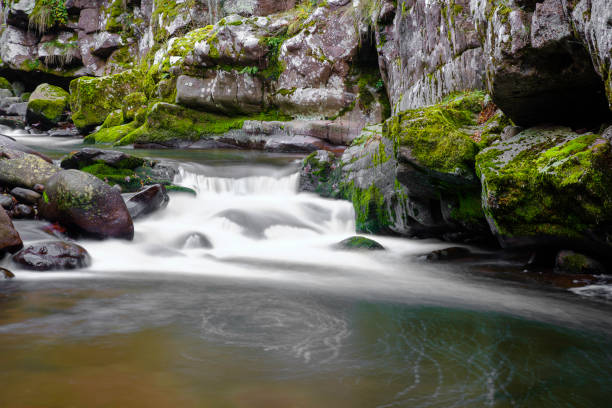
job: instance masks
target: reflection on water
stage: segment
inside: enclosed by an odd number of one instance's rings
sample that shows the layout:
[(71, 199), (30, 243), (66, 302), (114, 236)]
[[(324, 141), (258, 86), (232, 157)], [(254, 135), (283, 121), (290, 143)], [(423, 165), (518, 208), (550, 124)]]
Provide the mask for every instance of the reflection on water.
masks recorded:
[[(457, 264), (425, 264), (417, 256), (449, 245), (439, 242), (376, 237), (388, 250), (374, 253), (334, 251), (333, 244), (355, 233), (354, 216), (351, 204), (298, 193), (296, 167), (292, 157), (210, 151), (206, 160), (197, 152), (166, 154), (189, 154), (199, 158), (183, 164), (175, 182), (198, 190), (198, 197), (176, 193), (165, 210), (135, 223), (135, 241), (81, 241), (95, 260), (92, 268), (82, 271), (43, 274), (16, 270), (17, 280), (0, 282), (0, 354), (2, 361), (0, 407), (514, 407), (606, 407), (612, 387), (612, 316), (609, 302), (593, 302), (566, 291), (548, 290), (476, 275)], [(36, 221), (15, 222), (25, 241), (49, 239)], [(54, 145), (55, 153), (69, 145)]]
[(146, 279), (33, 281), (15, 281), (5, 286), (0, 302), (0, 347), (2, 359), (0, 406), (97, 406), (332, 407), (553, 407), (560, 406), (603, 407), (607, 403), (612, 382), (612, 341), (608, 335), (584, 329), (576, 330), (477, 309), (415, 305), (323, 293), (273, 286), (194, 278), (175, 279), (150, 277)]

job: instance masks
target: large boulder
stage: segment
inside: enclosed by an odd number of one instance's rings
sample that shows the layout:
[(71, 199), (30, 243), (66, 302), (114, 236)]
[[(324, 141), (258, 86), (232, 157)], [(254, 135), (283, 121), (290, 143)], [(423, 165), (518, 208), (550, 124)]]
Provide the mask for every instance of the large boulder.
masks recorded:
[(91, 265), (91, 259), (87, 251), (82, 247), (73, 243), (58, 241), (48, 241), (28, 245), (12, 257), (13, 262), (24, 268), (37, 271), (64, 270), (85, 268)]
[(12, 222), (5, 210), (0, 205), (0, 257), (6, 252), (14, 253), (22, 248), (23, 244), (18, 232), (14, 227)]
[(76, 233), (97, 238), (113, 238), (132, 239), (134, 231), (132, 220), (119, 192), (91, 174), (72, 169), (60, 171), (46, 182), (43, 197), (39, 204), (39, 212), (42, 217), (51, 221), (56, 221), (69, 228)]
[(107, 150), (92, 148), (84, 148), (80, 150), (73, 152), (61, 160), (61, 167), (64, 169), (79, 169), (96, 164), (103, 164), (118, 169), (128, 169), (132, 170), (144, 164), (145, 160), (141, 158), (124, 153), (120, 151)]
[(556, 127), (542, 127), (528, 129), (508, 139), (498, 141), (477, 155), (476, 167), (482, 183), (482, 200), (489, 226), (504, 247), (535, 246), (551, 246), (581, 249), (587, 253), (609, 257), (612, 244), (612, 127), (601, 135), (591, 133), (576, 134), (568, 128)]
[(33, 189), (36, 184), (42, 184), (46, 183), (48, 179), (61, 169), (48, 162), (38, 156), (6, 148), (0, 147), (0, 184), (16, 187), (23, 187)]
[(55, 125), (63, 119), (67, 108), (70, 95), (66, 91), (59, 87), (44, 83), (39, 85), (31, 95), (27, 106), (26, 121), (30, 124), (38, 124), (42, 128), (49, 128)]
[(80, 129), (90, 129), (95, 126), (103, 123), (110, 112), (122, 108), (124, 98), (131, 93), (142, 91), (142, 77), (135, 71), (129, 70), (121, 73), (98, 78), (88, 77), (83, 77), (73, 80), (70, 84), (70, 93), (71, 95), (70, 104), (73, 114), (72, 119), (75, 125)]

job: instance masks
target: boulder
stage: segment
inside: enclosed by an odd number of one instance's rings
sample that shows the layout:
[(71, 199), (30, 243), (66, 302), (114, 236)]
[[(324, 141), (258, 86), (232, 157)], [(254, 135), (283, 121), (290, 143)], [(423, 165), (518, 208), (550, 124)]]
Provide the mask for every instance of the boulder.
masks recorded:
[(126, 96), (123, 101), (122, 112), (123, 116), (122, 119), (127, 122), (134, 120), (138, 111), (147, 108), (147, 98), (143, 92), (136, 92)]
[(8, 96), (13, 96), (12, 87), (11, 83), (5, 78), (0, 76), (0, 89), (8, 90), (10, 91), (10, 95)]
[(38, 271), (65, 270), (85, 268), (91, 265), (91, 258), (87, 251), (82, 247), (74, 243), (59, 241), (46, 241), (28, 245), (12, 257), (13, 262), (23, 268)]
[(11, 195), (15, 197), (19, 201), (23, 203), (32, 205), (36, 204), (41, 197), (41, 195), (35, 191), (18, 187), (11, 189)]
[(132, 170), (143, 165), (145, 161), (144, 159), (130, 155), (120, 151), (116, 151), (91, 148), (84, 148), (78, 151), (72, 152), (61, 160), (61, 167), (64, 169), (82, 169), (88, 166), (101, 163), (117, 169), (128, 169)]
[(19, 250), (24, 246), (18, 232), (14, 227), (12, 222), (4, 208), (0, 207), (0, 254), (7, 252), (13, 253)]
[(213, 248), (213, 246), (209, 239), (204, 234), (197, 232), (192, 232), (184, 235), (175, 240), (175, 247), (179, 249), (209, 249)]
[(599, 262), (585, 255), (569, 250), (562, 250), (557, 255), (555, 261), (555, 266), (554, 270), (556, 273), (569, 274), (606, 274), (606, 268)]
[(107, 184), (90, 174), (73, 169), (58, 172), (46, 182), (42, 200), (39, 204), (39, 212), (42, 217), (53, 222), (58, 222), (75, 232), (83, 235), (101, 239), (108, 238), (119, 238), (132, 240), (134, 231), (132, 220), (119, 192), (113, 189)]
[(5, 149), (18, 151), (21, 152), (37, 156), (47, 162), (52, 163), (51, 159), (45, 155), (34, 150), (18, 142), (14, 139), (12, 137), (6, 136), (0, 134), (0, 150), (5, 150)]
[(131, 93), (142, 91), (142, 78), (140, 74), (132, 70), (129, 70), (116, 74), (98, 78), (86, 77), (77, 78), (70, 83), (70, 104), (73, 114), (72, 119), (75, 125), (81, 130), (86, 130), (103, 123), (110, 112), (122, 108), (124, 98)]
[(91, 49), (92, 54), (98, 57), (102, 58), (106, 58), (115, 50), (122, 46), (123, 42), (120, 34), (110, 33), (106, 31), (102, 31), (95, 34), (94, 37), (94, 43)]
[(160, 184), (156, 184), (151, 186), (146, 186), (143, 190), (133, 194), (126, 194), (126, 205), (133, 220), (164, 208), (168, 205), (169, 199), (164, 186)]
[(539, 246), (582, 248), (586, 253), (609, 257), (612, 239), (612, 170), (612, 127), (600, 135), (591, 133), (578, 134), (564, 127), (539, 127), (528, 129), (511, 138), (497, 141), (476, 156), (476, 168), (482, 184), (482, 201), (489, 226), (504, 247)]
[(0, 194), (0, 206), (7, 210), (8, 210), (12, 209), (15, 203), (15, 199), (10, 195), (4, 194)]
[(45, 83), (38, 86), (30, 97), (27, 106), (26, 121), (30, 124), (40, 124), (40, 128), (49, 128), (55, 125), (64, 118), (64, 114), (68, 106), (68, 101), (70, 96), (66, 91), (59, 87), (51, 85)]
[(61, 169), (35, 155), (26, 153), (20, 151), (4, 148), (0, 146), (0, 183), (8, 186), (19, 187), (31, 189), (37, 184), (44, 184), (52, 176)]
[(463, 247), (450, 247), (445, 249), (437, 250), (433, 251), (426, 255), (425, 259), (429, 261), (449, 261), (464, 258), (471, 255), (471, 251), (467, 248)]
[(16, 204), (11, 213), (11, 216), (16, 219), (33, 219), (36, 215), (36, 213), (33, 207), (29, 205), (23, 204)]
[(375, 241), (371, 239), (359, 236), (355, 236), (346, 239), (336, 244), (334, 247), (338, 249), (345, 250), (383, 250), (385, 249), (382, 245)]

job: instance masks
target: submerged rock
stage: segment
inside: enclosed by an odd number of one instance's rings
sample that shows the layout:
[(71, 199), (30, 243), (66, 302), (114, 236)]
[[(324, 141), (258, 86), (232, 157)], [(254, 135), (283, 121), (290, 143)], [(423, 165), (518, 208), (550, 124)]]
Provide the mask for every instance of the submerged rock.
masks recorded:
[(385, 249), (382, 245), (375, 241), (371, 239), (359, 236), (355, 236), (346, 239), (334, 245), (335, 249), (348, 250), (383, 250)]
[(20, 237), (11, 220), (6, 212), (4, 208), (0, 207), (0, 256), (6, 252), (14, 253), (19, 250), (23, 247), (23, 243)]
[(90, 174), (76, 170), (64, 170), (57, 173), (46, 182), (43, 198), (39, 204), (39, 210), (42, 217), (53, 222), (57, 221), (77, 233), (96, 238), (120, 238), (132, 240), (134, 231), (132, 220), (125, 204), (119, 192), (113, 189), (107, 184)]
[(164, 186), (160, 184), (150, 186), (146, 186), (143, 190), (133, 194), (127, 195), (126, 204), (128, 210), (133, 220), (164, 208), (168, 205), (169, 199)]
[(464, 258), (471, 255), (471, 251), (464, 247), (450, 247), (445, 249), (437, 250), (433, 251), (426, 255), (425, 254), (425, 259), (429, 261), (447, 261), (459, 259)]
[(73, 243), (58, 241), (49, 241), (32, 244), (27, 246), (12, 257), (13, 262), (24, 268), (37, 271), (64, 270), (85, 268), (91, 265), (91, 258), (87, 251), (82, 247)]
[(0, 267), (0, 276), (3, 276), (5, 280), (6, 279), (11, 279), (15, 277), (15, 276), (12, 272), (7, 269), (3, 268)]

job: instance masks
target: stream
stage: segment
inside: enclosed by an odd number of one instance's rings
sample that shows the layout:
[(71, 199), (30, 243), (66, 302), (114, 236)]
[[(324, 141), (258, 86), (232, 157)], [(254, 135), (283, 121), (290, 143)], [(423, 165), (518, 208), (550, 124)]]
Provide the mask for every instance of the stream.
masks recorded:
[[(135, 222), (135, 241), (78, 241), (92, 255), (93, 265), (85, 270), (38, 273), (19, 270), (6, 259), (0, 264), (14, 271), (17, 278), (0, 282), (0, 407), (531, 407), (609, 407), (612, 387), (612, 292), (609, 287), (589, 287), (571, 291), (497, 278), (477, 271), (521, 267), (476, 247), (470, 250), (486, 255), (471, 262), (426, 263), (421, 255), (450, 245), (441, 241), (375, 237), (387, 250), (383, 252), (354, 252), (335, 250), (332, 245), (356, 233), (352, 204), (297, 192), (300, 156), (244, 151), (128, 151), (130, 153), (176, 163), (180, 170), (174, 183), (197, 190), (198, 196), (173, 192), (167, 209)], [(79, 139), (14, 134), (18, 141), (56, 158), (83, 145)], [(53, 239), (40, 229), (41, 221), (14, 221), (25, 243)]]

